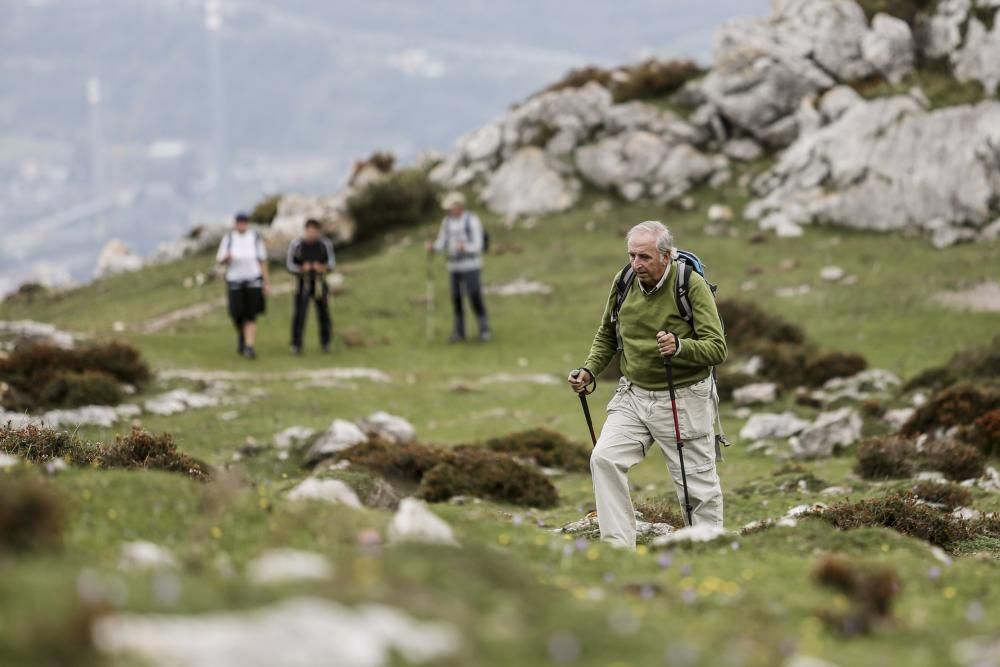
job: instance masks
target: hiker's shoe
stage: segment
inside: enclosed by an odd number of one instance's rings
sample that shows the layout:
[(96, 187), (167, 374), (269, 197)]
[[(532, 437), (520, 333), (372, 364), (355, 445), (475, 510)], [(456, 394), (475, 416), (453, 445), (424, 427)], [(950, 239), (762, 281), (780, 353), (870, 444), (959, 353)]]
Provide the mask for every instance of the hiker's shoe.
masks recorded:
[(292, 345), (290, 348), (291, 354), (295, 356), (301, 356), (302, 352), (302, 348), (300, 346)]
[(321, 345), (321, 349), (322, 353), (327, 354), (331, 352), (331, 347), (329, 343)]
[(246, 347), (244, 339), (242, 335), (238, 339), (237, 351), (240, 356), (244, 355)]
[(453, 344), (465, 342), (465, 336), (455, 333), (450, 336), (448, 340), (448, 344)]
[(483, 343), (489, 342), (492, 340), (492, 336), (491, 331), (487, 330), (479, 333), (479, 341)]
[(249, 360), (253, 360), (257, 358), (257, 356), (254, 347), (246, 346), (244, 353), (244, 357)]

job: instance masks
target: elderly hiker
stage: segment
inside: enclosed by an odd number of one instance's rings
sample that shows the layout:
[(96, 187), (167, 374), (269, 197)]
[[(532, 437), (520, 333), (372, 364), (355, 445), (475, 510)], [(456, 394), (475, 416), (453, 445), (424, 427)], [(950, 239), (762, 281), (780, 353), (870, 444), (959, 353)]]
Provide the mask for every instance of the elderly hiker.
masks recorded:
[(265, 244), (260, 235), (249, 227), (249, 217), (245, 212), (235, 215), (234, 228), (224, 236), (217, 251), (216, 260), (225, 266), (229, 313), (238, 334), (238, 353), (248, 359), (255, 359), (256, 319), (265, 309), (265, 298), (270, 294), (270, 287)]
[(479, 341), (486, 342), (492, 338), (487, 313), (481, 290), (482, 255), (486, 249), (487, 239), (481, 222), (477, 216), (465, 209), (465, 196), (458, 192), (450, 192), (443, 200), (443, 209), (448, 213), (442, 222), (436, 240), (427, 244), (428, 252), (446, 252), (454, 314), (454, 327), (448, 343), (464, 342), (466, 337), (463, 301), (463, 291), (470, 302), (478, 321)]
[[(693, 524), (723, 527), (723, 498), (715, 461), (722, 459), (712, 427), (718, 406), (712, 369), (726, 358), (727, 348), (712, 289), (702, 275), (679, 262), (671, 233), (661, 222), (647, 221), (634, 226), (627, 235), (627, 247), (630, 263), (617, 275), (587, 361), (567, 378), (574, 391), (583, 395), (620, 349), (621, 380), (607, 408), (607, 420), (590, 458), (601, 540), (634, 550), (636, 538), (636, 521), (626, 473), (644, 457), (654, 440), (665, 457), (680, 502), (685, 505), (684, 483), (664, 360), (671, 358), (686, 476)], [(684, 298), (678, 288), (678, 275), (688, 286)], [(629, 267), (635, 274), (629, 281)]]
[(286, 259), (286, 269), (297, 277), (292, 324), (291, 350), (294, 355), (301, 355), (303, 343), (303, 332), (309, 308), (311, 302), (315, 304), (319, 325), (321, 349), (324, 353), (329, 352), (332, 334), (332, 324), (329, 305), (329, 292), (325, 275), (335, 267), (335, 260), (333, 244), (330, 240), (320, 235), (320, 223), (314, 219), (308, 219), (305, 223), (304, 236), (292, 242), (289, 246)]

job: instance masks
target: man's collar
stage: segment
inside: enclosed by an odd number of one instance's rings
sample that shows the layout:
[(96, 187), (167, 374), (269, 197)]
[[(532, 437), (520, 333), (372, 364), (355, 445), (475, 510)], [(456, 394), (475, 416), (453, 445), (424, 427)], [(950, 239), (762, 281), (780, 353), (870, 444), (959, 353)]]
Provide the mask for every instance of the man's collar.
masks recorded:
[(644, 295), (648, 295), (652, 294), (659, 290), (664, 285), (668, 278), (674, 262), (671, 260), (661, 278), (658, 282), (655, 287), (648, 291), (643, 285), (641, 280), (639, 280), (639, 286)]

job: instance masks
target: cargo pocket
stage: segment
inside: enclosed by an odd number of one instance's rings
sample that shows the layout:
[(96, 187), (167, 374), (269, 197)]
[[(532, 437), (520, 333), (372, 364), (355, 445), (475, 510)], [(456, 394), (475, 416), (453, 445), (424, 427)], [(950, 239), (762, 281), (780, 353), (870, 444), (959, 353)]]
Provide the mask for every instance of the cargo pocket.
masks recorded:
[(713, 433), (714, 408), (710, 380), (706, 380), (678, 391), (678, 412), (682, 439), (686, 441), (700, 438)]
[(615, 393), (607, 405), (606, 412), (609, 414), (619, 407), (628, 388), (628, 384), (622, 379), (616, 389)]

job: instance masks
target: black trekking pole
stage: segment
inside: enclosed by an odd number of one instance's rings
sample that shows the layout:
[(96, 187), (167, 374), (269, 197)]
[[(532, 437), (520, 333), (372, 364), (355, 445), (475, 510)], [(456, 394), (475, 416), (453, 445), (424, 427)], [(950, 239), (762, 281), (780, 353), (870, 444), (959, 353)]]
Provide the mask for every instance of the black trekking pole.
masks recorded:
[[(672, 370), (672, 355), (663, 357), (666, 372), (674, 425), (675, 437), (681, 470), (684, 495), (684, 504), (688, 520), (688, 525), (693, 527), (693, 509), (689, 497), (689, 493), (685, 467), (683, 449), (684, 445), (681, 436)], [(676, 345), (677, 339), (676, 334), (671, 334), (674, 338)]]
[[(597, 439), (593, 424), (592, 418), (590, 412), (587, 397), (593, 391), (586, 391), (578, 393), (582, 408), (587, 424), (592, 440), (593, 445), (596, 446), (597, 442)], [(579, 376), (581, 370), (578, 369), (572, 373), (574, 378)]]

